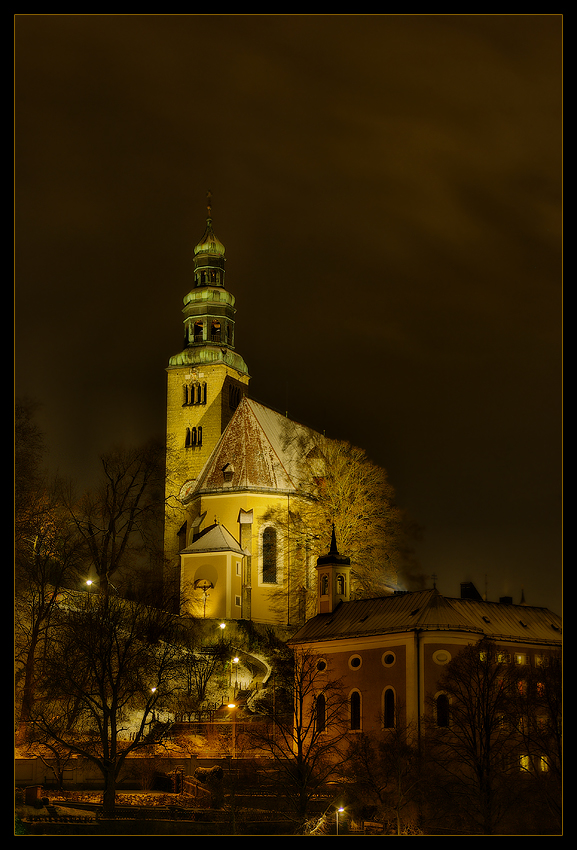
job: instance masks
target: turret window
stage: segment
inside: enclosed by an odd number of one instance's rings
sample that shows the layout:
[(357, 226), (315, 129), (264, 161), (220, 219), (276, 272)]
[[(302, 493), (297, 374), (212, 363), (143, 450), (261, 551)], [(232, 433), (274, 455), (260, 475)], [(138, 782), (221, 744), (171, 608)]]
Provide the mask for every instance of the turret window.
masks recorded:
[(221, 342), (221, 325), (219, 321), (213, 320), (211, 324), (211, 342)]
[(204, 327), (202, 321), (198, 321), (194, 323), (193, 334), (193, 339), (195, 343), (202, 342), (204, 337)]

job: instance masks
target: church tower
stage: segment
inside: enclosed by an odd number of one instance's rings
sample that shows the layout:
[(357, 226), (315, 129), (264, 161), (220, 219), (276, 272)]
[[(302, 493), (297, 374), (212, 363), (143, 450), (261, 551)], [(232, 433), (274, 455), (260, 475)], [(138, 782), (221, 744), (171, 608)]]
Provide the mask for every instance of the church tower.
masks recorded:
[(235, 297), (225, 288), (225, 248), (215, 235), (212, 224), (211, 196), (209, 192), (205, 232), (193, 251), (193, 287), (184, 298), (183, 317), (183, 350), (169, 359), (167, 395), (167, 465), (166, 480), (165, 557), (168, 575), (174, 574), (179, 566), (178, 552), (189, 543), (188, 530), (183, 528), (184, 516), (181, 505), (192, 491), (201, 472), (247, 389), (249, 378), (247, 365), (235, 349)]

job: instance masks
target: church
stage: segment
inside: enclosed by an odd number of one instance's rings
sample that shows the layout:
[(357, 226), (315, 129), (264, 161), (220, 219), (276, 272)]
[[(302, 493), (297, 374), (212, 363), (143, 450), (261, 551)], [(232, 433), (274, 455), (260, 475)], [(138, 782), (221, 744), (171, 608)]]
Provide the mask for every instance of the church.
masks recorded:
[(183, 350), (169, 359), (167, 387), (167, 427), (165, 540), (165, 585), (180, 595), (180, 612), (203, 618), (249, 619), (259, 623), (295, 627), (316, 612), (316, 559), (305, 538), (301, 539), (290, 526), (291, 511), (309, 492), (315, 455), (322, 435), (251, 399), (248, 393), (250, 377), (247, 365), (235, 348), (235, 298), (225, 285), (225, 248), (214, 233), (210, 205), (204, 234), (193, 250), (193, 286), (183, 300)]

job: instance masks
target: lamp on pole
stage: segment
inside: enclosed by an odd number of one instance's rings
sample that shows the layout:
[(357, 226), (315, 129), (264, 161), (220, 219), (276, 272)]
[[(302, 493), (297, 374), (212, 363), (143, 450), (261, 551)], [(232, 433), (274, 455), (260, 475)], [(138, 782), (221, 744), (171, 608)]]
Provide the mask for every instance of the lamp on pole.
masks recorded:
[(344, 810), (343, 806), (336, 809), (336, 833), (338, 836), (339, 832), (339, 813), (342, 813)]
[(236, 703), (229, 703), (227, 708), (231, 709), (232, 717), (232, 758), (236, 759)]

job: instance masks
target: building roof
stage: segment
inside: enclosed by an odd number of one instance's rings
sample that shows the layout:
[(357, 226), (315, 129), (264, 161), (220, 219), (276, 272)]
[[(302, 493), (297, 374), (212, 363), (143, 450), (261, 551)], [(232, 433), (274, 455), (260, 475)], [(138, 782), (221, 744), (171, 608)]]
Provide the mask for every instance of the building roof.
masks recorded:
[[(313, 445), (315, 432), (291, 420), (277, 412), (244, 396), (238, 407), (199, 477), (194, 493), (205, 492), (221, 492), (239, 490), (249, 490), (281, 492), (297, 492), (301, 484), (303, 458)], [(225, 480), (225, 467), (229, 474)]]
[(247, 553), (241, 548), (239, 543), (227, 529), (225, 526), (215, 523), (204, 530), (193, 543), (180, 552), (180, 554), (191, 554), (222, 551), (231, 551), (243, 556)]
[(433, 589), (341, 603), (332, 613), (315, 615), (291, 639), (291, 643), (321, 642), (413, 631), (467, 632), (490, 638), (519, 642), (561, 644), (561, 618), (545, 608), (445, 597)]

